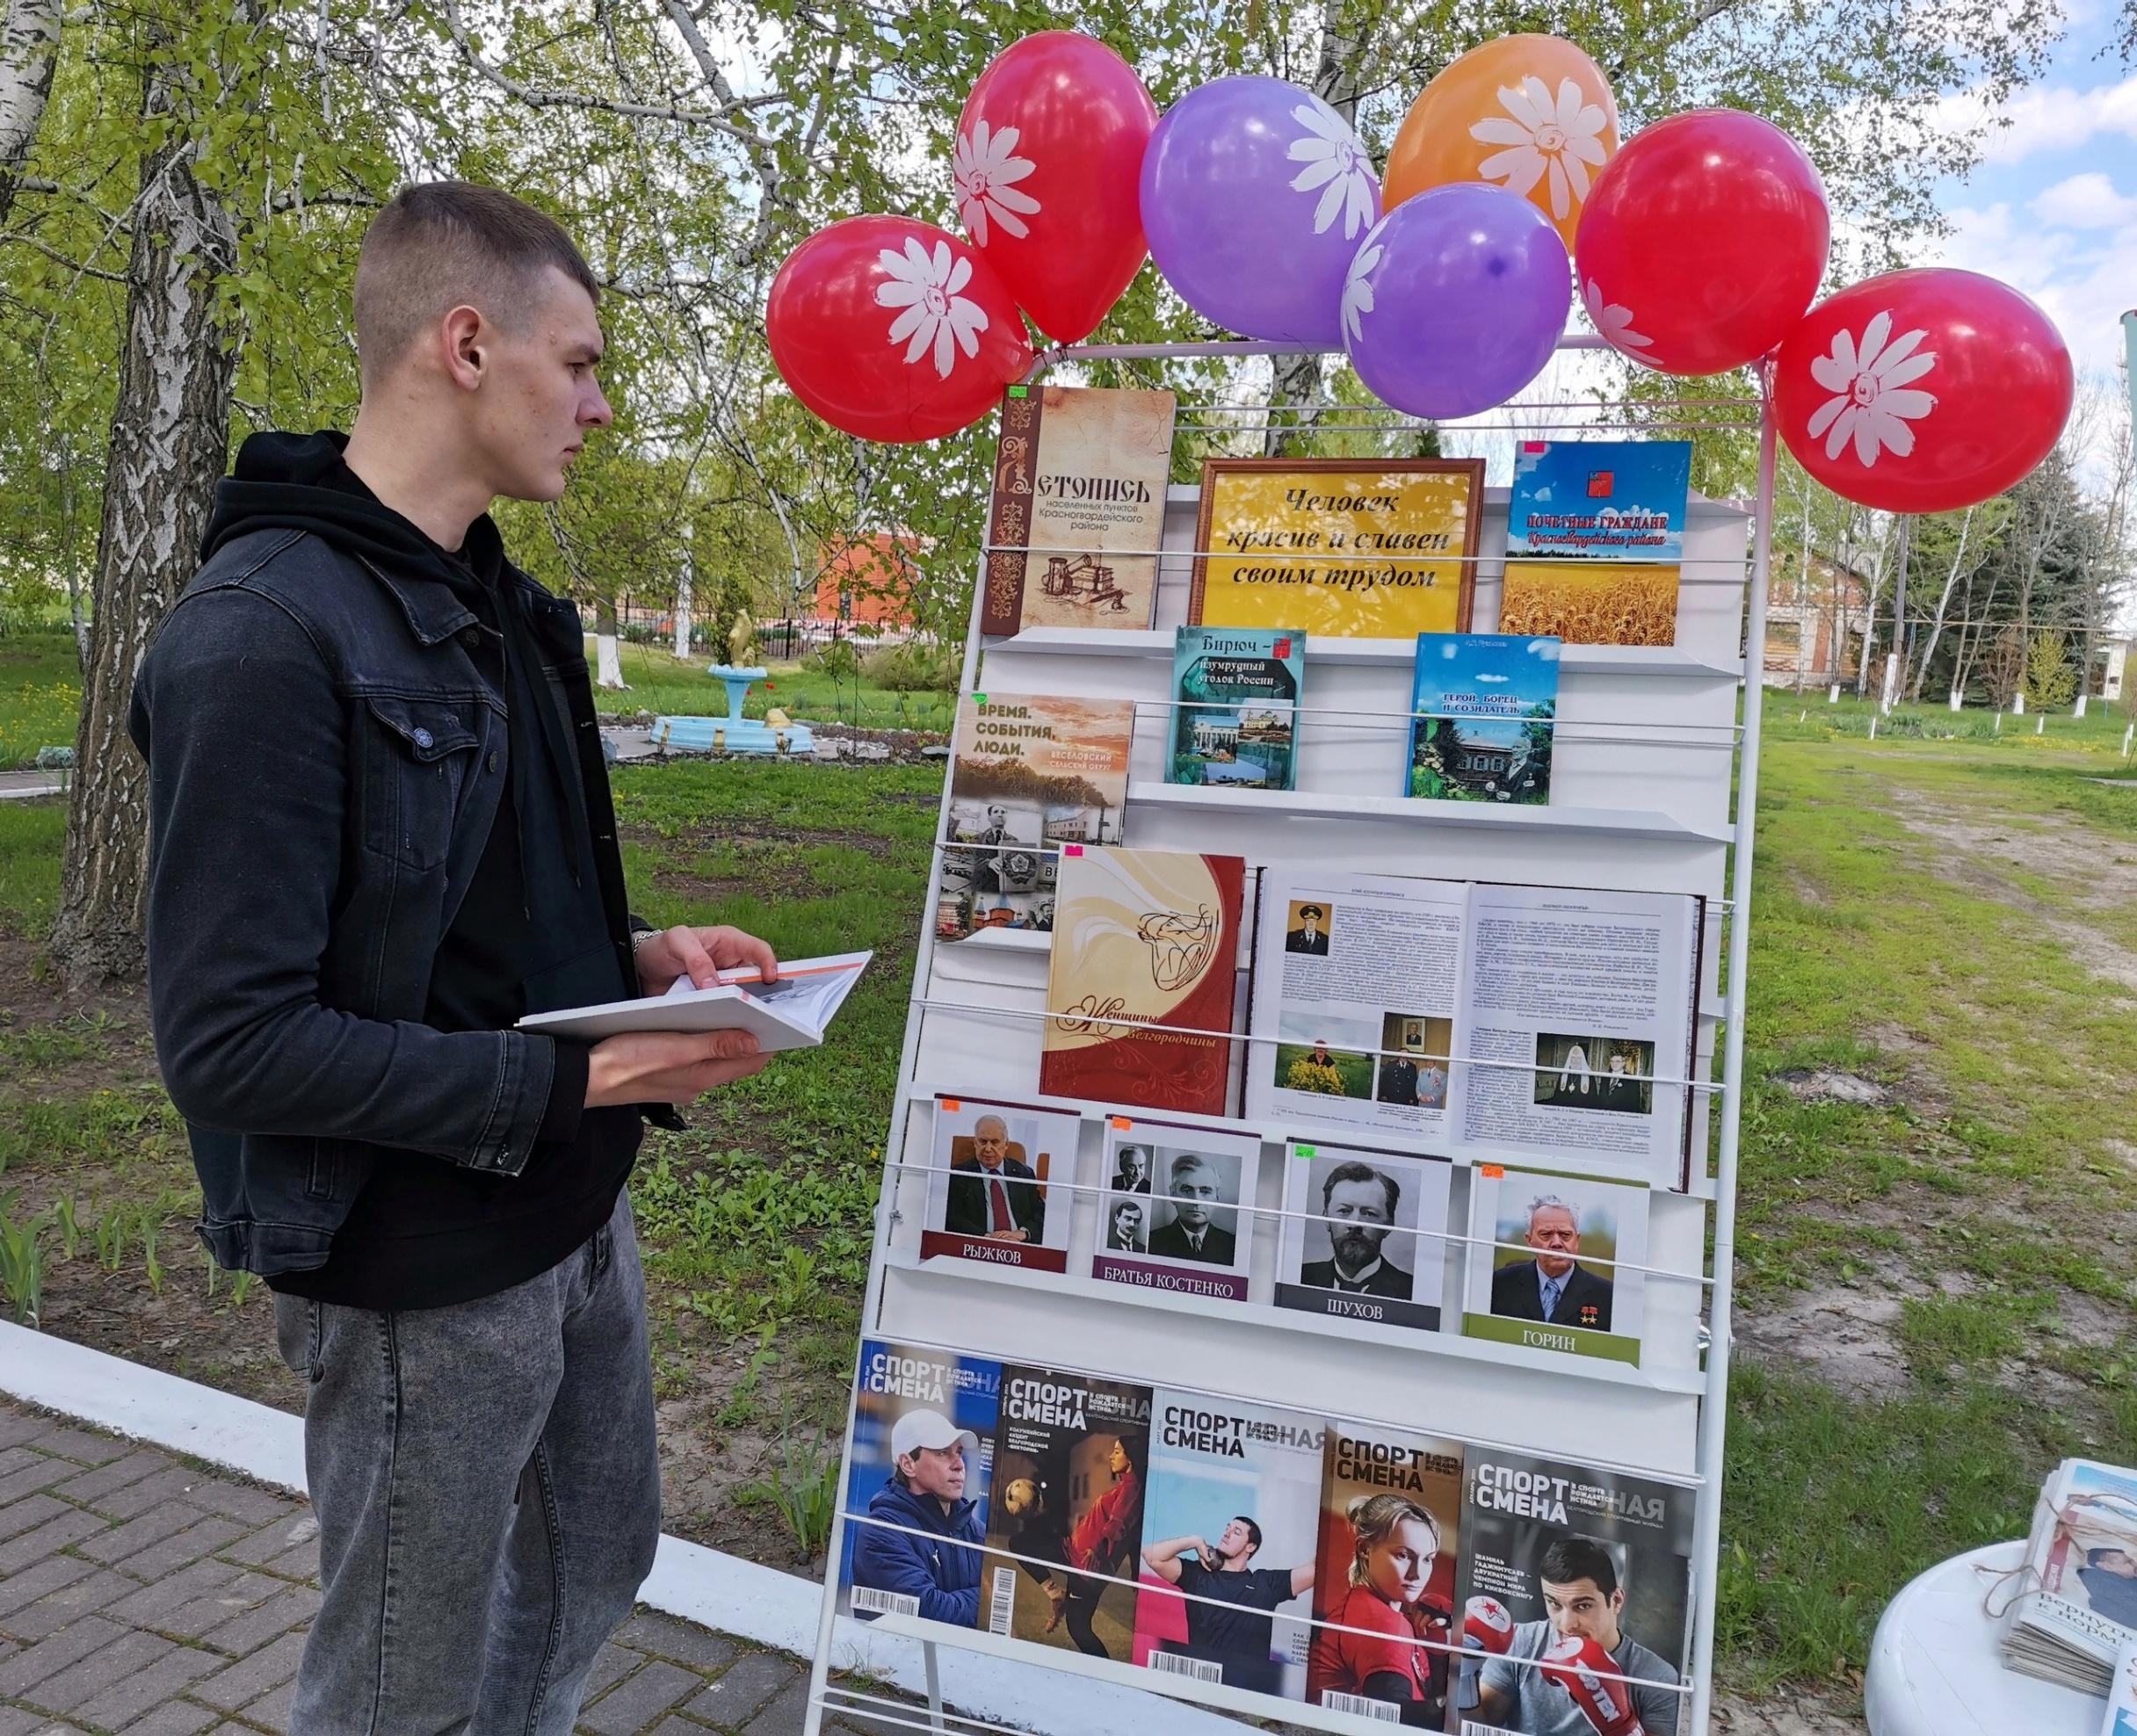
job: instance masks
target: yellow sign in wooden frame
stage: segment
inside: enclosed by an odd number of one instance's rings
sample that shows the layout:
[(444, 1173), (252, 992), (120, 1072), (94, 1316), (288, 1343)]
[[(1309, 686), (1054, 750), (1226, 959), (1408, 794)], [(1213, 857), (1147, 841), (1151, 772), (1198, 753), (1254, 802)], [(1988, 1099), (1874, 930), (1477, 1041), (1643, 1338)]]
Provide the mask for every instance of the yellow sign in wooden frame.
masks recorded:
[(1314, 638), (1409, 638), (1421, 632), (1467, 632), (1470, 626), (1485, 467), (1483, 459), (1277, 459), (1205, 460), (1188, 623), (1194, 625), (1300, 629)]

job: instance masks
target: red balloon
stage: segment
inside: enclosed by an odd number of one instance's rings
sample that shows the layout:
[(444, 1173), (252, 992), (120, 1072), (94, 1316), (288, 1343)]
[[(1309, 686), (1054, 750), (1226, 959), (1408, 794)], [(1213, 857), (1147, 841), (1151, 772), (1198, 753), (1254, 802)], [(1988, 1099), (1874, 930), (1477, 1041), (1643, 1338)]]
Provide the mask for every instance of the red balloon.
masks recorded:
[(1788, 335), (1817, 294), (1829, 254), (1829, 221), (1820, 177), (1806, 155), (1784, 132), (1756, 116), (1728, 110), (1706, 110), (1673, 116), (1646, 128), (1624, 146), (1597, 177), (1577, 232), (1576, 257), (1581, 293), (1596, 329), (1619, 351), (1664, 373), (1691, 375), (1725, 372), (1765, 356)]
[(1837, 495), (1873, 508), (1911, 514), (1953, 510), (1986, 500), (2018, 482), (2048, 454), (2065, 425), (2075, 394), (2072, 360), (2052, 321), (2024, 294), (1990, 278), (1954, 269), (1916, 269), (1881, 276), (1838, 293), (1812, 311), (1782, 345), (1775, 366), (1775, 413), (1780, 437), (1809, 474)]
[(1073, 32), (1048, 31), (1025, 38), (998, 54), (978, 79), (961, 112), (953, 154), (953, 186), (963, 227), (1038, 328), (1058, 343), (1077, 343), (1095, 329), (1134, 278), (1148, 251), (1140, 218), (1139, 175), (1158, 115), (1154, 102), (1129, 65), (1106, 45)]
[(767, 331), (773, 362), (797, 397), (820, 418), (847, 433), (885, 443), (931, 440), (967, 427), (1000, 401), (1003, 388), (1028, 373), (1034, 356), (1021, 315), (997, 277), (966, 242), (931, 225), (904, 217), (865, 214), (835, 222), (804, 242), (784, 262), (769, 291)]

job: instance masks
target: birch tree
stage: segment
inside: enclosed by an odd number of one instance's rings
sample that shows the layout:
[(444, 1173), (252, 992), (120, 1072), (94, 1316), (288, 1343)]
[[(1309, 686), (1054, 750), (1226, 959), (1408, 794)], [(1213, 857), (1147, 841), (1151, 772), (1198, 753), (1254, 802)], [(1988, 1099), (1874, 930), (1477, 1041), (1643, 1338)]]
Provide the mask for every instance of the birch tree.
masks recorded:
[(0, 228), (5, 228), (19, 181), (39, 130), (57, 66), (63, 0), (6, 0), (0, 11)]

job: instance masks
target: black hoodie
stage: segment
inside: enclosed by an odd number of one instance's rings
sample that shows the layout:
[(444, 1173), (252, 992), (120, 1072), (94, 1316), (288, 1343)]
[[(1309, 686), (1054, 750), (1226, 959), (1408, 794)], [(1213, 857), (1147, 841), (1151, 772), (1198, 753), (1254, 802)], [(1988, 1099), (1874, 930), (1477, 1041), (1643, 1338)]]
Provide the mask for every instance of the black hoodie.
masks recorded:
[[(497, 528), (487, 514), (473, 522), (459, 551), (447, 551), (378, 499), (344, 461), (344, 435), (255, 434), (241, 448), (234, 475), (219, 485), (202, 558), (228, 540), (264, 528), (302, 529), (397, 576), (429, 578), (446, 584), (495, 637), (502, 659), (511, 777), (482, 856), (434, 963), (425, 1023), (445, 1031), (509, 1029), (524, 1014), (638, 993), (613, 965), (614, 940), (592, 866), (594, 847), (561, 704), (548, 687), (518, 584), (508, 568)], [(477, 1172), (416, 1153), (381, 1164), (356, 1200), (323, 1267), (272, 1277), (271, 1287), (315, 1299), (380, 1310), (446, 1306), (491, 1294), (549, 1269), (605, 1223), (632, 1167), (642, 1130), (636, 1110), (585, 1110), (587, 1045), (560, 1038), (550, 1102), (527, 1165), (517, 1176)]]

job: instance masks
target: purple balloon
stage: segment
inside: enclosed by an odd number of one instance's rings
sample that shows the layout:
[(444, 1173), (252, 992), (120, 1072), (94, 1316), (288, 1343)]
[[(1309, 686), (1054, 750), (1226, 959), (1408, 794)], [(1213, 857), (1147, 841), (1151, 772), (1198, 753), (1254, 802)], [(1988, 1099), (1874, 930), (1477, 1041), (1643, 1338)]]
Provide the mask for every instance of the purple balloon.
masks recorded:
[(1550, 359), (1566, 323), (1572, 295), (1568, 253), (1554, 225), (1534, 204), (1496, 185), (1455, 183), (1405, 199), (1369, 233), (1351, 262), (1339, 298), (1344, 342), (1362, 382), (1388, 406), (1415, 416), (1442, 418), (1468, 415), (1502, 404), (1536, 377)]
[(1380, 188), (1368, 156), (1351, 127), (1327, 103), (1299, 85), (1265, 76), (1225, 77), (1191, 90), (1161, 118), (1144, 156), (1141, 178), (1141, 213), (1151, 255), (1163, 276), (1189, 306), (1220, 326), (1254, 338), (1332, 347), (1343, 342), (1338, 307), (1346, 270), (1362, 236), (1380, 214)]

